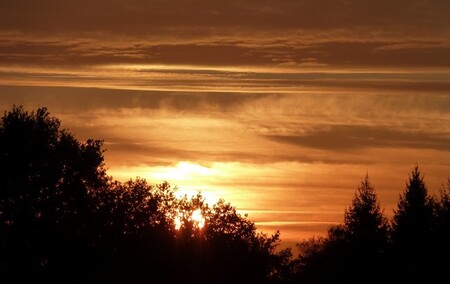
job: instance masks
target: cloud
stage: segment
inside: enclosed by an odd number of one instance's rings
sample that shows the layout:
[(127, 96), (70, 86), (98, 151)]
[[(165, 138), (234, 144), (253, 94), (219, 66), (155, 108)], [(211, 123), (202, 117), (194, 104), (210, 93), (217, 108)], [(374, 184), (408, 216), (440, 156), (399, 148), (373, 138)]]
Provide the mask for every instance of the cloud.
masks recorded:
[(402, 0), (393, 2), (385, 0), (381, 1), (360, 1), (356, 0), (348, 1), (341, 0), (331, 1), (277, 1), (273, 0), (262, 2), (254, 0), (234, 0), (223, 2), (215, 2), (203, 0), (191, 1), (176, 1), (168, 3), (164, 1), (150, 1), (138, 0), (123, 2), (113, 2), (104, 0), (88, 1), (67, 1), (63, 3), (54, 0), (42, 1), (2, 1), (0, 8), (3, 28), (35, 31), (113, 31), (121, 33), (144, 33), (153, 32), (162, 27), (168, 27), (173, 29), (185, 26), (192, 28), (213, 27), (217, 28), (240, 27), (281, 30), (305, 28), (314, 29), (328, 29), (333, 26), (342, 28), (358, 26), (387, 27), (395, 21), (400, 27), (409, 25), (413, 28), (433, 28), (443, 29), (442, 24), (448, 24), (448, 14), (450, 7), (447, 1), (439, 1), (427, 2), (417, 0), (411, 1)]
[(274, 136), (266, 135), (270, 139), (285, 143), (290, 143), (301, 146), (328, 150), (331, 151), (353, 151), (364, 148), (421, 148), (438, 150), (443, 151), (450, 151), (450, 138), (449, 133), (440, 133), (432, 134), (422, 131), (410, 131), (378, 126), (340, 125), (328, 125), (321, 128), (324, 130), (306, 134), (299, 136)]
[[(56, 39), (40, 40), (33, 40), (25, 38), (11, 39), (6, 38), (0, 42), (0, 57), (2, 64), (21, 64), (27, 66), (34, 66), (38, 65), (74, 67), (119, 64), (164, 65), (219, 66), (272, 66), (299, 70), (303, 67), (320, 69), (326, 67), (332, 70), (336, 68), (377, 68), (382, 67), (391, 68), (419, 67), (426, 68), (450, 68), (450, 43), (441, 38), (433, 40), (421, 39), (405, 39), (385, 38), (369, 39), (362, 41), (356, 39), (350, 32), (345, 40), (335, 40), (333, 34), (324, 41), (323, 37), (317, 42), (307, 42), (295, 39), (296, 35), (289, 35), (284, 40), (275, 39), (271, 41), (264, 37), (241, 34), (234, 35), (224, 40), (217, 42), (213, 39), (199, 39), (186, 42), (168, 39), (165, 43), (159, 43), (152, 40), (119, 38), (115, 40), (99, 38), (81, 39), (77, 40), (62, 36)], [(251, 44), (238, 42), (241, 37), (248, 37)]]
[[(7, 111), (14, 104), (32, 109), (45, 105), (80, 140), (91, 138), (105, 139), (107, 171), (122, 180), (139, 175), (154, 179), (158, 170), (167, 172), (189, 190), (197, 189), (218, 195), (247, 210), (270, 208), (284, 213), (257, 214), (258, 228), (270, 231), (282, 228), (284, 238), (299, 239), (299, 231), (308, 232), (302, 237), (324, 233), (329, 223), (341, 221), (343, 209), (348, 205), (360, 179), (369, 169), (384, 205), (389, 209), (395, 206), (410, 166), (416, 162), (425, 167), (430, 188), (434, 190), (448, 173), (450, 149), (450, 39), (450, 2), (446, 0), (427, 1), (415, 0), (345, 0), (323, 1), (296, 0), (162, 1), (133, 0), (127, 1), (87, 0), (18, 0), (0, 2), (0, 108)], [(177, 176), (182, 164), (209, 170), (216, 174), (184, 180)], [(292, 223), (295, 218), (307, 223)], [(313, 212), (329, 212), (320, 216)]]
[(450, 11), (449, 1), (386, 1), (355, 0), (315, 1), (246, 1), (240, 0), (221, 2), (201, 0), (197, 1), (142, 1), (113, 2), (101, 0), (87, 1), (18, 1), (0, 2), (0, 60), (3, 64), (18, 64), (36, 66), (94, 66), (108, 64), (152, 64), (210, 66), (272, 66), (296, 68), (328, 67), (332, 69), (345, 67), (372, 68), (395, 68), (406, 67), (449, 68), (450, 32), (450, 21), (447, 16)]

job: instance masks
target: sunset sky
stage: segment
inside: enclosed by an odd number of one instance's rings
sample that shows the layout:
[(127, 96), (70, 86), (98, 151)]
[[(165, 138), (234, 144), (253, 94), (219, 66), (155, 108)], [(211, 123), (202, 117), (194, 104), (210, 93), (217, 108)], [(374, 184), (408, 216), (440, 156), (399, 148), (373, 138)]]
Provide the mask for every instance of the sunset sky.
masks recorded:
[(80, 140), (91, 138), (105, 139), (105, 162), (109, 174), (120, 181), (140, 176), (152, 183), (160, 183), (165, 180), (179, 187), (180, 194), (202, 192), (211, 203), (222, 197), (258, 223), (258, 228), (268, 233), (280, 229), (282, 239), (291, 242), (315, 235), (323, 235), (330, 224), (341, 222), (360, 181), (368, 172), (387, 215), (391, 216), (411, 169), (418, 162), (430, 191), (436, 194), (450, 173), (450, 0), (343, 0), (329, 1), (283, 0), (171, 1), (51, 0), (0, 1), (0, 111), (9, 110), (14, 103), (31, 110), (44, 105)]

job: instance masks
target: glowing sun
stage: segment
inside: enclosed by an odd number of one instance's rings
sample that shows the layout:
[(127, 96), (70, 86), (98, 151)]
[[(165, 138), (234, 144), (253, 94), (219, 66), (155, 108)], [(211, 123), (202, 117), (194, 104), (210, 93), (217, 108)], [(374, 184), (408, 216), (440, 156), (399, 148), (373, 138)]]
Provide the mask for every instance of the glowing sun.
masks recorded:
[[(201, 209), (197, 209), (192, 212), (192, 213), (187, 219), (188, 222), (192, 222), (194, 228), (198, 229), (202, 229), (205, 225), (205, 219), (201, 211)], [(176, 230), (180, 230), (184, 223), (181, 212), (172, 220), (174, 221), (174, 225)]]

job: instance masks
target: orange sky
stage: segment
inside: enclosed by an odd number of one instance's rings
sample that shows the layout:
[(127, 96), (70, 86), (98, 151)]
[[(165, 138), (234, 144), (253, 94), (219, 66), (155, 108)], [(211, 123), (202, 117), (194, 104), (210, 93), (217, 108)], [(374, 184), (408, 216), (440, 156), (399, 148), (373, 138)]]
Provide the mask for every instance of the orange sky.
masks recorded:
[(62, 119), (64, 125), (80, 139), (99, 138), (106, 140), (106, 164), (111, 175), (121, 180), (142, 176), (154, 184), (166, 180), (179, 187), (182, 194), (201, 190), (208, 199), (224, 198), (257, 222), (259, 228), (269, 233), (280, 228), (284, 240), (293, 241), (316, 234), (324, 234), (329, 225), (343, 220), (344, 209), (348, 206), (360, 181), (368, 171), (387, 214), (391, 215), (410, 170), (416, 162), (422, 167), (430, 191), (437, 192), (450, 174), (450, 1), (388, 0), (292, 1), (142, 1), (71, 0), (63, 1), (16, 1), (0, 1), (0, 109), (7, 110), (14, 104), (32, 108), (47, 106), (52, 114)]

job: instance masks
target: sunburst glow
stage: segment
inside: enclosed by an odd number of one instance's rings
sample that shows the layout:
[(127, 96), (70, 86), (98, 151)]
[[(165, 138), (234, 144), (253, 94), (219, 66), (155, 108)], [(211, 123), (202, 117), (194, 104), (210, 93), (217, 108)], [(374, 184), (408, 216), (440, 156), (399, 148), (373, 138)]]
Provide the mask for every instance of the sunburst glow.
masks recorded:
[(192, 163), (183, 161), (184, 162), (178, 162), (176, 166), (170, 167), (162, 167), (157, 171), (153, 171), (152, 176), (156, 179), (168, 180), (175, 181), (188, 181), (199, 177), (203, 177), (210, 176), (215, 174), (215, 170), (207, 167)]
[(205, 219), (200, 209), (196, 209), (198, 210), (193, 211), (191, 216), (191, 220), (193, 221), (195, 227), (199, 228), (200, 229), (204, 227), (205, 223)]
[(181, 228), (182, 224), (181, 218), (178, 214), (174, 219), (174, 221), (175, 229), (178, 230)]
[[(188, 222), (192, 222), (193, 228), (198, 229), (202, 229), (205, 225), (205, 218), (202, 213), (200, 209), (195, 209), (187, 219)], [(185, 223), (182, 212), (179, 212), (173, 219), (174, 225), (176, 230), (180, 230), (182, 226), (186, 225), (185, 224)]]

